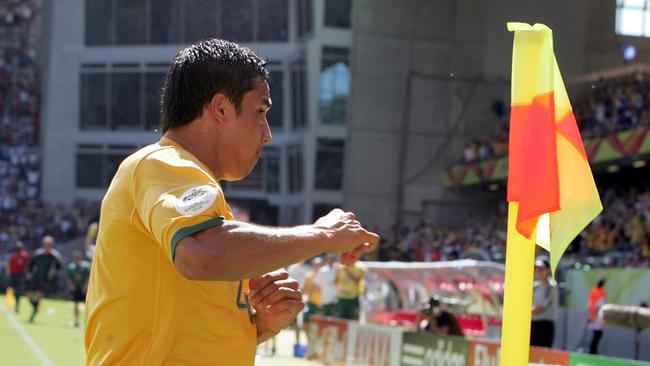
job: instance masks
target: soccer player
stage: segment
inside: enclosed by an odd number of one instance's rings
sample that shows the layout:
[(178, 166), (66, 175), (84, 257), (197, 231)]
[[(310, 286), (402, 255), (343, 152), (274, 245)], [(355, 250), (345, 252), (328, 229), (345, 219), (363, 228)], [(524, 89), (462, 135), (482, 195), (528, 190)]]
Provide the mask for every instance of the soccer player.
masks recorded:
[(145, 147), (126, 158), (119, 167), (102, 202), (97, 243), (90, 276), (87, 300), (88, 315), (85, 342), (88, 365), (253, 365), (256, 345), (274, 335), (291, 323), (304, 306), (298, 284), (281, 268), (324, 252), (339, 252), (349, 264), (375, 247), (379, 236), (365, 230), (353, 214), (336, 209), (312, 224), (289, 228), (271, 228), (235, 221), (219, 182), (241, 180), (250, 173), (271, 136), (266, 114), (272, 103), (264, 61), (248, 49), (227, 41), (207, 39), (180, 51), (172, 61), (165, 81), (161, 104), (163, 137), (156, 143)]
[(72, 253), (73, 257), (73, 261), (68, 264), (68, 282), (71, 298), (73, 302), (74, 320), (73, 327), (79, 327), (79, 303), (84, 303), (86, 295), (88, 279), (90, 271), (90, 265), (87, 261), (83, 260), (83, 255), (80, 250), (76, 250)]
[(42, 238), (42, 247), (35, 251), (28, 268), (29, 288), (27, 295), (33, 307), (33, 311), (28, 321), (33, 322), (38, 311), (41, 299), (43, 295), (56, 281), (57, 275), (61, 268), (63, 263), (59, 252), (54, 249), (55, 240), (49, 235)]
[(20, 299), (25, 289), (25, 284), (26, 272), (29, 261), (29, 253), (24, 249), (22, 241), (16, 242), (15, 247), (12, 253), (9, 257), (8, 263), (9, 285), (13, 290), (15, 298), (15, 313), (19, 312)]

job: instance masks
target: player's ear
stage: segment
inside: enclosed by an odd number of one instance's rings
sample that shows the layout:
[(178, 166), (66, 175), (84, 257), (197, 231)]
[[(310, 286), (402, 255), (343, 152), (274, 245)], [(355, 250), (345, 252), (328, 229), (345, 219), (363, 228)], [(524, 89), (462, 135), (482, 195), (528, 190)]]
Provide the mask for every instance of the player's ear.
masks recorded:
[(229, 109), (229, 99), (222, 93), (215, 93), (208, 104), (204, 109), (204, 113), (207, 112), (211, 118), (217, 122), (223, 123), (227, 121), (231, 113)]

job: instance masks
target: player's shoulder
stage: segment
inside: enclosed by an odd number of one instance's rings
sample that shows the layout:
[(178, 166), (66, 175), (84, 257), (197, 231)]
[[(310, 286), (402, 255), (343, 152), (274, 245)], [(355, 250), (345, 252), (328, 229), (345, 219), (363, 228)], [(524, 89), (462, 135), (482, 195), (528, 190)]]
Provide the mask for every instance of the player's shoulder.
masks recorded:
[(136, 175), (143, 175), (147, 177), (158, 175), (170, 175), (178, 174), (187, 175), (190, 171), (197, 174), (204, 175), (209, 177), (210, 175), (202, 165), (190, 154), (180, 147), (173, 145), (165, 145), (158, 143), (142, 148), (137, 155), (133, 156), (134, 160), (134, 172)]

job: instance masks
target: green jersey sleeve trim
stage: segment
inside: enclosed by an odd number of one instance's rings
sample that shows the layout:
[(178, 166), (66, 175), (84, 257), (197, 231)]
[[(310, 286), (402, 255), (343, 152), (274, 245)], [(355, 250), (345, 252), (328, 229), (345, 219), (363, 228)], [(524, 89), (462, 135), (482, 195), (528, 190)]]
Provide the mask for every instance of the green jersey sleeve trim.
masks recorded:
[(175, 259), (175, 250), (179, 241), (185, 237), (209, 228), (218, 226), (222, 225), (225, 221), (224, 216), (218, 216), (208, 220), (192, 226), (179, 229), (173, 236), (171, 242), (171, 249), (172, 261), (176, 260)]

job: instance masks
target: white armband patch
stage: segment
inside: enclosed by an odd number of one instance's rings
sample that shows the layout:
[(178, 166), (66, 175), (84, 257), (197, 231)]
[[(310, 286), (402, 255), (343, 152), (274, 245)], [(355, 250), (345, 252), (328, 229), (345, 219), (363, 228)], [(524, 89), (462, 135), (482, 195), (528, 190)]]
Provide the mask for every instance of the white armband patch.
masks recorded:
[(184, 192), (181, 196), (176, 199), (175, 208), (177, 212), (183, 215), (188, 215), (193, 216), (201, 213), (208, 209), (214, 202), (217, 195), (217, 191), (213, 186), (207, 185), (203, 185), (201, 186), (193, 187)]

